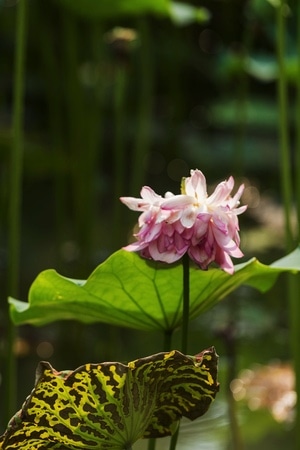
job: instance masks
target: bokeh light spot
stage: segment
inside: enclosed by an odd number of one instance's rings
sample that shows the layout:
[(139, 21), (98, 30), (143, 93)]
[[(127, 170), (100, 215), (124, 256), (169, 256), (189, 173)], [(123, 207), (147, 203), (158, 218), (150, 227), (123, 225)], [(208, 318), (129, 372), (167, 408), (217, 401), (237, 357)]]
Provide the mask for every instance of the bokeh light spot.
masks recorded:
[(49, 358), (53, 355), (54, 351), (53, 345), (49, 342), (45, 341), (39, 343), (36, 349), (36, 352), (39, 357), (43, 359), (45, 359)]

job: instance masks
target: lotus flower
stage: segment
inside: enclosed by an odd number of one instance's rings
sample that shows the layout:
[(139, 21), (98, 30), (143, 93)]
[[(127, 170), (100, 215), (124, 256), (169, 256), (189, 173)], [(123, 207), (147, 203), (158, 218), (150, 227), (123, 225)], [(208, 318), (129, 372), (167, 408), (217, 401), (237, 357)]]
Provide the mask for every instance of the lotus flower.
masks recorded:
[(234, 181), (233, 177), (218, 184), (214, 192), (208, 197), (205, 177), (201, 171), (197, 169), (191, 171), (191, 176), (182, 180), (181, 194), (177, 195), (167, 192), (164, 197), (157, 194), (148, 186), (143, 187), (141, 191), (141, 198), (121, 197), (121, 201), (132, 210), (142, 211), (138, 221), (139, 231), (134, 235), (138, 241), (123, 248), (129, 251), (139, 251), (143, 257), (163, 262), (172, 263), (178, 260), (186, 253), (203, 270), (207, 269), (208, 265), (214, 261), (224, 270), (229, 273), (233, 273), (234, 269), (231, 257), (239, 258), (244, 256), (239, 247), (240, 246), (238, 215), (246, 211), (246, 206), (239, 207), (239, 201), (244, 189), (242, 184), (232, 198), (231, 193), (234, 187)]

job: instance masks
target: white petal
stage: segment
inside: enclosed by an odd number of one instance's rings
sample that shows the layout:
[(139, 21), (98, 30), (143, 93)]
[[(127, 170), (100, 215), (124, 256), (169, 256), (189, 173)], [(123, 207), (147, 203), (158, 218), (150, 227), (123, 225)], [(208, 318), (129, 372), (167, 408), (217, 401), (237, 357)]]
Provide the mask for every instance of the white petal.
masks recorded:
[(234, 185), (234, 182), (233, 177), (230, 177), (228, 181), (224, 181), (220, 183), (216, 186), (215, 191), (208, 197), (207, 201), (210, 205), (214, 205), (215, 204), (217, 206), (221, 204), (225, 201), (227, 201), (232, 190)]
[(136, 211), (142, 211), (146, 210), (149, 206), (149, 203), (144, 201), (143, 199), (131, 197), (120, 197), (120, 201), (126, 205), (129, 209)]
[(180, 209), (180, 210), (185, 208), (188, 206), (192, 205), (195, 201), (194, 197), (186, 195), (180, 194), (164, 200), (161, 204), (161, 208), (164, 210), (170, 210), (174, 209), (176, 210)]
[(207, 196), (206, 179), (204, 175), (200, 170), (196, 169), (197, 170), (191, 170), (191, 177), (186, 178), (185, 181), (185, 193), (188, 195), (195, 197), (200, 202), (205, 200)]
[(145, 200), (150, 204), (159, 204), (163, 198), (160, 195), (156, 194), (154, 190), (148, 186), (144, 186), (141, 190), (141, 197)]
[(194, 225), (197, 218), (197, 211), (195, 208), (191, 207), (190, 208), (186, 208), (182, 213), (181, 216), (180, 221), (184, 227), (189, 228), (190, 228)]

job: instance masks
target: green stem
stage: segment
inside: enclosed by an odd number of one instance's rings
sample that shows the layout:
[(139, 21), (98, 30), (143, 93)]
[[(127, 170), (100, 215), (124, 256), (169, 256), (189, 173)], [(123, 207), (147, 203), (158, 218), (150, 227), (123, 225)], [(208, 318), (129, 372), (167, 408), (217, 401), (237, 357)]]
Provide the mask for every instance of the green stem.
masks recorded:
[(173, 334), (173, 330), (166, 330), (164, 334), (164, 344), (163, 348), (165, 352), (169, 351), (171, 350), (172, 338)]
[[(298, 399), (300, 395), (300, 358), (299, 353), (300, 331), (300, 322), (299, 324), (300, 312), (299, 295), (300, 281), (299, 274), (295, 275), (289, 274), (287, 278), (287, 283), (289, 303), (289, 311), (290, 333), (290, 339), (291, 353), (293, 361), (293, 365), (295, 374), (295, 390), (297, 394)], [(296, 402), (295, 413), (294, 425), (295, 435), (295, 448), (300, 448), (300, 402), (298, 401)]]
[(291, 252), (293, 245), (293, 240), (291, 224), (291, 209), (292, 187), (290, 155), (290, 148), (288, 124), (288, 111), (287, 82), (285, 66), (285, 36), (286, 32), (285, 19), (285, 1), (281, 0), (280, 5), (276, 8), (277, 12), (277, 56), (279, 72), (278, 87), (279, 117), (280, 156), (281, 177), (282, 187), (282, 194), (284, 205), (285, 221), (286, 243), (287, 250)]
[[(188, 338), (189, 316), (190, 290), (189, 264), (189, 257), (186, 253), (182, 258), (183, 270), (183, 307), (182, 330), (182, 334), (181, 349), (182, 353), (187, 354), (188, 350)], [(176, 431), (173, 435), (171, 439), (169, 450), (175, 450), (176, 448), (179, 432), (179, 424)]]
[(169, 450), (175, 450), (177, 445), (177, 443), (179, 432), (179, 423), (178, 426), (175, 432), (172, 436), (169, 448)]
[(234, 173), (239, 176), (242, 176), (244, 171), (244, 158), (246, 137), (247, 117), (247, 100), (249, 92), (249, 77), (245, 69), (245, 62), (249, 53), (251, 52), (253, 38), (254, 34), (250, 23), (245, 23), (240, 52), (240, 67), (236, 86), (236, 120), (235, 137), (233, 157), (234, 165)]
[[(18, 296), (20, 265), (21, 206), (22, 190), (23, 154), (23, 127), (24, 105), (24, 87), (25, 55), (26, 33), (26, 16), (27, 0), (20, 0), (17, 6), (16, 29), (16, 39), (15, 62), (14, 85), (13, 114), (12, 133), (12, 148), (10, 165), (10, 191), (8, 221), (9, 234), (8, 239), (8, 291), (9, 295)], [(8, 332), (6, 382), (7, 383), (6, 396), (7, 413), (9, 418), (15, 412), (16, 406), (16, 362), (13, 348), (15, 339), (16, 332), (15, 328), (11, 323), (8, 316), (7, 321)]]
[[(171, 346), (173, 333), (173, 330), (166, 330), (164, 334), (164, 344), (163, 348), (166, 352), (171, 350)], [(156, 444), (156, 439), (154, 438), (148, 440), (148, 446), (147, 450), (155, 450)]]
[(298, 232), (297, 241), (300, 242), (300, 2), (298, 2), (297, 15), (297, 44), (298, 66), (297, 89), (297, 96), (296, 119), (296, 131), (297, 135), (296, 156), (296, 199), (296, 204), (298, 227)]
[(44, 17), (43, 25), (39, 31), (39, 57), (41, 64), (42, 72), (42, 76), (45, 83), (45, 91), (50, 135), (52, 139), (51, 143), (55, 160), (55, 167), (53, 184), (55, 205), (54, 208), (56, 238), (57, 258), (59, 262), (59, 249), (64, 237), (64, 227), (67, 222), (66, 212), (67, 198), (66, 167), (68, 168), (66, 152), (66, 146), (63, 99), (59, 89), (62, 88), (61, 83), (60, 65), (59, 56), (54, 44), (53, 39), (49, 39), (53, 30), (51, 16), (45, 15), (45, 5), (38, 2), (32, 10), (31, 15), (35, 14), (34, 19), (38, 24), (40, 17)]
[(138, 102), (138, 111), (136, 137), (132, 158), (132, 166), (131, 170), (132, 174), (130, 182), (130, 192), (136, 192), (143, 183), (144, 179), (145, 156), (147, 156), (150, 143), (150, 133), (153, 97), (153, 63), (151, 43), (152, 41), (148, 24), (146, 18), (139, 18), (139, 31), (141, 38), (142, 45), (139, 53), (140, 87)]
[[(291, 251), (293, 247), (293, 237), (291, 223), (292, 187), (291, 165), (290, 161), (291, 155), (289, 141), (288, 124), (289, 124), (287, 111), (288, 109), (287, 84), (286, 74), (284, 61), (285, 49), (285, 36), (286, 32), (285, 23), (285, 11), (286, 5), (284, 0), (281, 0), (279, 7), (277, 9), (277, 26), (278, 30), (277, 39), (277, 53), (279, 70), (278, 91), (279, 112), (280, 116), (279, 130), (280, 134), (281, 174), (282, 192), (285, 214), (286, 250)], [(295, 387), (298, 397), (300, 393), (300, 357), (298, 349), (298, 344), (300, 340), (300, 325), (299, 320), (300, 316), (299, 293), (299, 276), (291, 275), (287, 278), (288, 287), (290, 323), (290, 342), (295, 374)], [(298, 209), (297, 213), (299, 222), (300, 218), (299, 206), (300, 198), (300, 183), (297, 179), (300, 172), (300, 134), (298, 129), (297, 169), (296, 175), (297, 203)], [(295, 439), (295, 448), (300, 448), (300, 402), (298, 401), (296, 405), (296, 416), (294, 421)], [(298, 83), (298, 107), (300, 111), (300, 80)], [(298, 20), (300, 25), (300, 6), (298, 6)], [(298, 45), (300, 49), (300, 34), (298, 37)], [(299, 72), (300, 70), (300, 58), (299, 60)]]
[(185, 355), (188, 351), (188, 338), (189, 316), (190, 290), (189, 269), (189, 257), (186, 253), (182, 258), (183, 270), (183, 308), (182, 331), (182, 335), (181, 350)]
[(92, 175), (88, 169), (90, 157), (90, 151), (86, 136), (87, 125), (90, 121), (87, 117), (88, 112), (85, 105), (83, 92), (78, 75), (78, 69), (80, 64), (79, 41), (82, 37), (79, 31), (79, 25), (76, 17), (68, 14), (62, 14), (64, 38), (63, 38), (65, 89), (65, 96), (68, 122), (66, 132), (68, 138), (70, 170), (71, 170), (72, 194), (74, 217), (74, 225), (76, 232), (76, 239), (79, 244), (80, 252), (80, 256), (78, 272), (84, 272), (88, 273), (89, 267), (90, 242), (91, 236), (89, 207), (90, 209), (90, 198), (89, 191)]
[(237, 360), (238, 353), (237, 348), (237, 343), (235, 330), (238, 319), (238, 310), (239, 312), (238, 304), (234, 300), (229, 303), (231, 321), (228, 325), (227, 330), (224, 330), (224, 341), (228, 363), (227, 376), (225, 387), (227, 399), (229, 422), (231, 434), (231, 442), (229, 446), (232, 450), (242, 450), (244, 447), (239, 425), (237, 414), (237, 406), (230, 387), (232, 380), (236, 378)]
[[(298, 348), (298, 344), (300, 340), (300, 308), (299, 301), (300, 279), (299, 275), (295, 276), (291, 275), (288, 278), (288, 284), (290, 303), (290, 313), (291, 343), (292, 355), (294, 360), (295, 382), (295, 391), (296, 389), (298, 400), (300, 397), (300, 358)], [(300, 4), (298, 1), (297, 6), (297, 45), (298, 65), (297, 90), (296, 119), (296, 144), (295, 167), (295, 201), (297, 220), (297, 241), (300, 242)], [(295, 439), (295, 448), (300, 448), (300, 403), (299, 399), (296, 403), (296, 407), (294, 425), (294, 429), (296, 434)]]
[(121, 244), (121, 239), (122, 227), (120, 227), (121, 219), (121, 204), (118, 198), (122, 195), (125, 183), (126, 171), (126, 151), (124, 143), (124, 124), (126, 116), (125, 111), (125, 95), (127, 83), (127, 70), (121, 65), (116, 68), (116, 77), (114, 97), (115, 121), (115, 131), (114, 154), (114, 179), (115, 183), (114, 188), (114, 197), (115, 199), (113, 215), (113, 222), (114, 226), (113, 233), (113, 244), (117, 249)]
[(147, 450), (155, 450), (156, 446), (156, 439), (154, 438), (148, 440), (148, 445)]

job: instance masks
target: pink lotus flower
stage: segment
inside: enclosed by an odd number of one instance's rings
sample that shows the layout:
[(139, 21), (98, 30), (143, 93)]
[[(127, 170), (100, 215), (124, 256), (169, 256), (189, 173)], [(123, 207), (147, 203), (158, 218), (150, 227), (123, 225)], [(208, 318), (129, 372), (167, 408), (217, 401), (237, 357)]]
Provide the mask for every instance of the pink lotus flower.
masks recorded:
[(234, 269), (231, 257), (238, 258), (244, 256), (239, 247), (240, 242), (239, 233), (238, 215), (246, 211), (246, 206), (239, 207), (239, 201), (244, 189), (242, 184), (232, 198), (231, 193), (234, 186), (233, 176), (218, 185), (212, 195), (207, 196), (206, 180), (201, 170), (191, 170), (191, 176), (182, 180), (182, 194), (176, 195), (169, 192), (163, 197), (157, 194), (149, 187), (145, 186), (141, 191), (141, 198), (123, 197), (119, 199), (132, 210), (141, 211), (138, 223), (139, 231), (135, 236), (138, 241), (123, 248), (129, 251), (140, 251), (142, 256), (155, 260), (170, 263), (177, 261), (186, 253), (202, 269), (206, 269), (211, 262), (215, 261), (222, 269), (231, 274)]

